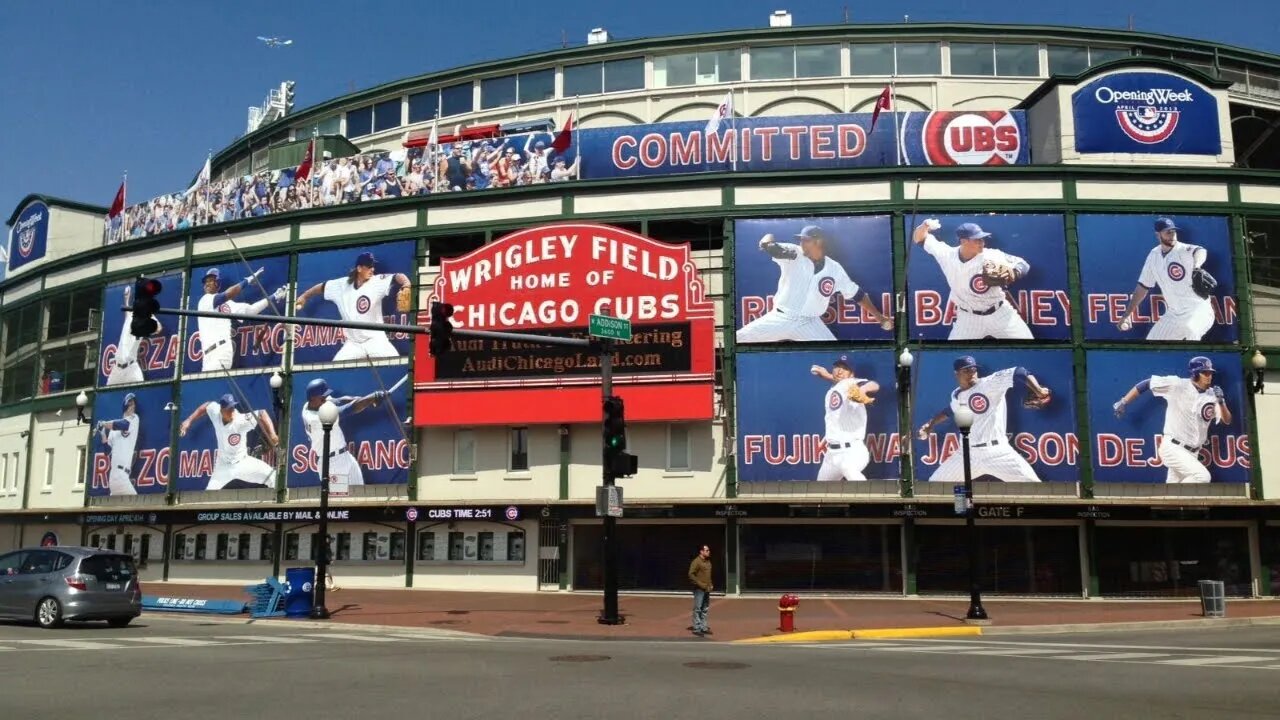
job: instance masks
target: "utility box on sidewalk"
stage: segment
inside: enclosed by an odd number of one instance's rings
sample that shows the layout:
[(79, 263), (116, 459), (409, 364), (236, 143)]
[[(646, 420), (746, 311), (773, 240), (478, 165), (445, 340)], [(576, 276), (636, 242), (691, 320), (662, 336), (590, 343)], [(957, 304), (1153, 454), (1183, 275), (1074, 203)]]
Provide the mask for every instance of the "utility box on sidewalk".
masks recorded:
[(1205, 617), (1225, 617), (1225, 585), (1224, 581), (1208, 580), (1199, 580), (1200, 597), (1202, 605), (1202, 612)]

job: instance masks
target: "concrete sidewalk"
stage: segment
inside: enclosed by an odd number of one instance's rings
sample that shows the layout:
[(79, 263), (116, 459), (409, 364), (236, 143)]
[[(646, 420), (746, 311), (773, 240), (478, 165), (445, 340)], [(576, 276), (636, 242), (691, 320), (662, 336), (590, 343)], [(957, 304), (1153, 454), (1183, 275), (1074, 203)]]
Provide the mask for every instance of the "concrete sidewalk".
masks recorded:
[[(627, 623), (619, 626), (598, 625), (597, 618), (602, 606), (601, 593), (498, 593), (457, 591), (343, 589), (327, 594), (326, 603), (336, 623), (445, 629), (498, 636), (639, 639), (691, 639), (691, 596), (620, 595), (619, 607)], [(1204, 620), (1198, 600), (1161, 601), (1033, 600), (983, 599), (993, 623), (983, 633), (1029, 630), (1083, 630), (1103, 626), (1121, 627), (1131, 623), (1185, 623), (1188, 627), (1212, 622), (1226, 625), (1242, 619), (1280, 619), (1280, 599), (1227, 600), (1227, 620)], [(795, 617), (796, 632), (882, 629), (967, 627), (962, 623), (968, 599), (867, 598), (808, 598), (802, 595)], [(776, 597), (713, 597), (709, 615), (714, 641), (732, 641), (780, 635)], [(242, 586), (144, 583), (143, 594), (212, 599), (249, 599)], [(283, 618), (265, 622), (291, 622)]]

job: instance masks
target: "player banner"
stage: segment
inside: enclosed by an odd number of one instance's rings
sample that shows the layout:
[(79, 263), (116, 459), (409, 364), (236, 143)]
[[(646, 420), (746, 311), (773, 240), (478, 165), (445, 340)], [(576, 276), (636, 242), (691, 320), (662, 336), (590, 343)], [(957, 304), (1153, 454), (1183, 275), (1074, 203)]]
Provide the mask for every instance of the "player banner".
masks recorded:
[(90, 439), (91, 461), (87, 470), (87, 493), (92, 497), (165, 493), (170, 475), (170, 438), (171, 414), (164, 409), (171, 399), (171, 388), (167, 386), (122, 390), (99, 391), (94, 396), (92, 435)]
[[(396, 324), (410, 324), (413, 292), (411, 278), (417, 271), (415, 242), (408, 240), (368, 246), (299, 254), (293, 315), (300, 317)], [(293, 361), (297, 364), (306, 364), (387, 359), (405, 357), (411, 350), (410, 335), (403, 333), (310, 326), (299, 326), (294, 337)]]
[(1196, 82), (1168, 72), (1139, 71), (1109, 73), (1089, 82), (1071, 93), (1076, 151), (1082, 153), (1122, 153), (1219, 155), (1221, 151), (1219, 108), (1215, 96)]
[(1041, 350), (1003, 349), (986, 351), (921, 350), (913, 368), (912, 426), (916, 435), (914, 441), (915, 477), (918, 481), (960, 484), (964, 482), (960, 433), (954, 422), (954, 412), (963, 403), (975, 414), (970, 433), (971, 470), (974, 481), (1030, 482), (1079, 480), (1079, 443), (1076, 418), (1073, 357), (1070, 350)]
[[(157, 315), (158, 331), (149, 338), (135, 338), (130, 331), (132, 312), (120, 309), (133, 306), (134, 279), (106, 286), (103, 307), (102, 331), (99, 347), (97, 382), (99, 387), (120, 385), (173, 378), (180, 346), (179, 317), (172, 315)], [(182, 276), (179, 272), (155, 276), (162, 284), (162, 290), (157, 299), (161, 307), (176, 308), (181, 307), (182, 289)]]
[(188, 318), (185, 346), (183, 373), (218, 372), (224, 370), (280, 366), (286, 338), (285, 325), (257, 322), (251, 316), (264, 314), (281, 316), (289, 314), (289, 258), (282, 256), (234, 262), (213, 266), (198, 266), (193, 269), (188, 284), (188, 309), (225, 313), (229, 318)]
[(272, 395), (265, 375), (241, 376), (182, 382), (181, 403), (179, 410), (178, 470), (175, 489), (179, 491), (208, 491), (238, 489), (275, 489), (280, 445)]
[(739, 480), (743, 482), (764, 481), (845, 481), (900, 479), (900, 436), (898, 430), (898, 399), (895, 387), (895, 362), (892, 350), (849, 353), (826, 351), (743, 353), (736, 355), (736, 368), (739, 447)]
[[(1146, 342), (1155, 341), (1231, 343), (1239, 340), (1236, 289), (1232, 245), (1227, 218), (1219, 216), (1173, 215), (1124, 215), (1084, 214), (1077, 217), (1085, 338), (1091, 340)], [(1213, 280), (1213, 287), (1206, 286), (1206, 277)]]
[(1064, 221), (1062, 215), (986, 214), (982, 215), (947, 215), (918, 218), (917, 228), (907, 228), (907, 279), (911, 337), (929, 340), (1069, 340), (1070, 298), (1068, 291)]
[(1243, 365), (1238, 354), (1220, 352), (1095, 350), (1087, 354), (1090, 428), (1093, 433), (1093, 467), (1095, 481), (1186, 484), (1221, 483), (1244, 483), (1250, 480), (1251, 446), (1247, 431)]
[(893, 339), (893, 267), (890, 217), (873, 216), (735, 220), (734, 241), (737, 342), (743, 344), (793, 341), (886, 340)]
[(293, 374), (288, 463), (288, 487), (319, 487), (323, 436), (318, 411), (326, 398), (338, 406), (339, 416), (330, 433), (330, 464), (331, 492), (339, 495), (350, 491), (351, 486), (374, 484), (406, 484), (409, 476), (411, 442), (406, 435), (410, 418), (407, 412), (409, 387), (408, 366), (396, 365), (297, 373)]
[(17, 216), (10, 230), (7, 252), (7, 266), (9, 271), (15, 270), (26, 264), (44, 257), (46, 252), (50, 220), (50, 209), (43, 201), (36, 200), (26, 205)]

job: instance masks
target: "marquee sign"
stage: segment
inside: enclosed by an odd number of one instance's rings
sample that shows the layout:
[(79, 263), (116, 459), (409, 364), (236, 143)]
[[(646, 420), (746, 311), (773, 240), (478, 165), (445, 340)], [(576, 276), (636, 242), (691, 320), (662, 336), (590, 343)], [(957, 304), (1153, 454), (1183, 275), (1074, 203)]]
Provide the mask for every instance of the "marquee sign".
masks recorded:
[[(670, 245), (608, 225), (569, 223), (519, 230), (465, 256), (444, 260), (430, 298), (455, 305), (454, 323), (457, 328), (586, 338), (590, 314), (606, 314), (631, 320), (634, 330), (631, 342), (617, 343), (613, 359), (613, 381), (628, 404), (629, 420), (687, 420), (711, 418), (714, 365), (714, 311), (687, 245)], [(415, 368), (415, 424), (428, 425), (594, 422), (600, 420), (599, 356), (586, 349), (454, 336), (450, 353), (435, 359), (428, 353), (428, 337), (418, 337)], [(419, 323), (429, 324), (429, 310), (424, 310)]]
[(1077, 152), (1218, 155), (1222, 152), (1217, 98), (1213, 94), (1188, 78), (1165, 72), (1140, 71), (1115, 73), (1104, 75), (1077, 89), (1072, 96)]
[(8, 269), (12, 271), (26, 264), (45, 257), (49, 227), (49, 208), (43, 201), (33, 201), (26, 206), (18, 216), (11, 228), (8, 252)]

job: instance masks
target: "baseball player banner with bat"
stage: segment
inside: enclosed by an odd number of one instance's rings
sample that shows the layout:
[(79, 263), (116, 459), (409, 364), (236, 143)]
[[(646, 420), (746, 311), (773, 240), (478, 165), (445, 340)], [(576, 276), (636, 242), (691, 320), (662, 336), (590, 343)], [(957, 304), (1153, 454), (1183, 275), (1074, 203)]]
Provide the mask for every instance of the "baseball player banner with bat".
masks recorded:
[(227, 318), (188, 318), (184, 348), (184, 373), (217, 372), (235, 369), (280, 366), (286, 338), (284, 325), (255, 322), (253, 315), (289, 315), (288, 257), (281, 256), (225, 263), (215, 266), (199, 266), (193, 269), (188, 285), (188, 309), (225, 313)]
[(1064, 221), (1061, 215), (988, 214), (984, 215), (949, 215), (919, 218), (916, 228), (907, 228), (907, 283), (911, 337), (929, 340), (1069, 340), (1070, 300), (1068, 290)]
[[(121, 308), (133, 306), (134, 278), (109, 285), (105, 291), (101, 337), (99, 347), (97, 382), (99, 387), (123, 385), (158, 380), (171, 379), (174, 375), (180, 347), (179, 317), (170, 315), (157, 315), (158, 330), (149, 338), (135, 338), (130, 331), (132, 312)], [(180, 307), (182, 292), (182, 275), (177, 273), (154, 276), (162, 283), (162, 289), (157, 299), (161, 307)]]
[(898, 401), (895, 386), (895, 360), (891, 350), (859, 352), (822, 351), (745, 353), (736, 355), (739, 435), (739, 480), (744, 481), (836, 481), (895, 480), (901, 477)]
[(1096, 482), (1195, 484), (1214, 483), (1244, 483), (1250, 480), (1251, 444), (1247, 433), (1243, 367), (1240, 356), (1223, 352), (1094, 350), (1087, 355), (1090, 426), (1093, 436), (1093, 469)]
[(975, 416), (970, 431), (971, 471), (974, 481), (1030, 482), (1079, 480), (1079, 448), (1075, 402), (1073, 359), (1070, 350), (1000, 350), (986, 351), (923, 350), (915, 363), (913, 389), (914, 467), (916, 481), (963, 484), (961, 435), (954, 421), (955, 410), (964, 404)]
[(182, 401), (178, 413), (178, 468), (175, 489), (182, 492), (242, 489), (275, 489), (280, 442), (277, 429), (279, 421), (274, 410), (273, 397), (265, 375), (241, 375), (236, 377), (183, 382), (181, 390)]
[[(301, 254), (298, 259), (297, 283), (292, 314), (301, 317), (379, 323), (412, 324), (413, 291), (411, 279), (417, 268), (415, 242), (408, 240), (375, 245)], [(353, 329), (300, 326), (294, 336), (294, 363), (304, 364), (404, 358), (412, 351), (411, 338), (408, 334)]]
[(893, 268), (890, 217), (883, 216), (737, 220), (735, 226), (736, 341), (742, 344), (893, 339)]
[(1227, 217), (1218, 216), (1125, 214), (1121, 215), (1086, 214), (1077, 217), (1077, 225), (1085, 338), (1089, 340), (1146, 342), (1151, 341), (1233, 343), (1239, 340), (1237, 304), (1232, 245)]
[(330, 431), (330, 462), (331, 492), (342, 494), (354, 486), (372, 484), (407, 484), (410, 466), (410, 447), (402, 428), (411, 420), (407, 413), (409, 386), (407, 364), (297, 373), (293, 374), (288, 463), (288, 487), (318, 487), (320, 483), (321, 456), (323, 445), (323, 429), (317, 412), (327, 398), (338, 406), (339, 418)]
[(170, 475), (170, 441), (171, 414), (164, 409), (171, 399), (171, 388), (167, 386), (101, 391), (94, 395), (92, 434), (90, 438), (90, 460), (88, 464), (87, 493), (92, 497), (166, 493)]

